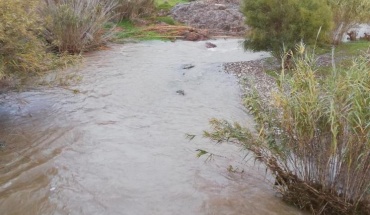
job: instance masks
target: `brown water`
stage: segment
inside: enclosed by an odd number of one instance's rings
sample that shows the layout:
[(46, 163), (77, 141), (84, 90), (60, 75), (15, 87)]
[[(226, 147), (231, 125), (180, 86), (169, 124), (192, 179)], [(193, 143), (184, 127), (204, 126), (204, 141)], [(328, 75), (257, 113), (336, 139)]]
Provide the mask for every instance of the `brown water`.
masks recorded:
[[(37, 214), (132, 215), (145, 215), (236, 214), (301, 214), (294, 209), (284, 204), (265, 181), (264, 169), (253, 166), (253, 161), (244, 160), (245, 152), (237, 146), (226, 144), (218, 145), (201, 138), (202, 131), (209, 128), (208, 120), (213, 117), (237, 121), (247, 126), (252, 126), (252, 121), (241, 105), (239, 89), (235, 77), (221, 72), (221, 62), (249, 60), (267, 57), (267, 53), (244, 53), (236, 40), (214, 40), (218, 47), (214, 49), (206, 49), (203, 42), (147, 42), (123, 45), (112, 45), (110, 50), (89, 54), (79, 74), (83, 79), (78, 85), (69, 87), (80, 90), (77, 94), (62, 88), (40, 88), (26, 92), (1, 94), (0, 117), (0, 137), (5, 143), (0, 152), (0, 214)], [(199, 147), (227, 157), (220, 157), (210, 162), (205, 162), (205, 158), (196, 158), (196, 151)], [(197, 134), (196, 138), (190, 142), (184, 138), (186, 133)], [(233, 166), (244, 173), (234, 173), (226, 170), (229, 165)], [(191, 63), (196, 67), (184, 71), (182, 65)], [(184, 90), (185, 96), (177, 94), (176, 90)]]

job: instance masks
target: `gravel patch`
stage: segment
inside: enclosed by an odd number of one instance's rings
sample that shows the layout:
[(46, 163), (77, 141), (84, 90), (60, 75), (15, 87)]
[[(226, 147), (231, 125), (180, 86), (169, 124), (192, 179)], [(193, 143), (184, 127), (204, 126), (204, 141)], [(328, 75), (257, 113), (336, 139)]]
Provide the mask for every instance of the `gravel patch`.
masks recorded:
[(256, 89), (260, 96), (263, 102), (268, 103), (272, 100), (272, 94), (278, 90), (275, 78), (265, 73), (266, 70), (278, 70), (279, 66), (278, 62), (272, 58), (268, 58), (266, 59), (250, 61), (237, 62), (227, 63), (223, 64), (223, 68), (226, 73), (233, 74), (237, 77), (242, 88), (243, 93), (245, 94), (252, 91), (254, 89)]
[[(243, 94), (247, 94), (251, 92), (256, 89), (260, 97), (265, 104), (271, 104), (273, 94), (278, 91), (278, 87), (275, 78), (265, 72), (268, 71), (280, 71), (281, 65), (277, 59), (271, 57), (267, 58), (258, 60), (227, 63), (223, 63), (223, 68), (225, 72), (231, 74), (235, 75), (238, 79), (242, 89)], [(317, 67), (324, 66), (324, 67), (332, 65), (332, 58), (331, 54), (324, 54), (317, 57), (316, 62)], [(346, 58), (340, 57), (335, 59), (336, 64), (337, 63)]]
[(207, 29), (210, 33), (219, 35), (222, 34), (226, 35), (239, 36), (244, 35), (247, 28), (245, 24), (245, 19), (244, 15), (240, 11), (240, 6), (239, 1), (233, 0), (217, 0), (219, 1), (214, 0), (210, 1), (197, 1), (181, 4), (179, 4), (172, 8), (171, 12), (171, 16), (177, 21), (184, 23), (189, 26), (201, 29)]

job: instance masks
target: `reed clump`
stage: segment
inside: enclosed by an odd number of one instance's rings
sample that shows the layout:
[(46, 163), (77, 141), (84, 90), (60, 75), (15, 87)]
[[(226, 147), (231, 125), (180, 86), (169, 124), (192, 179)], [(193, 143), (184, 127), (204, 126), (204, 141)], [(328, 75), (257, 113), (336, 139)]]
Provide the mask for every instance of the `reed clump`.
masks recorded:
[(317, 74), (314, 55), (307, 54), (303, 45), (298, 45), (294, 58), (294, 69), (288, 73), (283, 70), (279, 78), (279, 91), (275, 94), (273, 104), (265, 104), (259, 98), (258, 92), (250, 92), (245, 99), (245, 104), (255, 119), (257, 125), (255, 132), (245, 128), (236, 123), (232, 124), (226, 121), (213, 119), (211, 123), (213, 130), (209, 132), (205, 132), (205, 136), (218, 142), (231, 141), (241, 144), (254, 155), (255, 159), (265, 164), (267, 168), (276, 178), (276, 188), (285, 201), (315, 214), (334, 214), (338, 215), (357, 214), (370, 214), (369, 190), (370, 184), (370, 80), (369, 53), (365, 53), (353, 61), (349, 68), (332, 68), (330, 74), (324, 76)]
[(43, 15), (45, 22), (46, 31), (45, 35), (50, 43), (57, 48), (59, 52), (79, 53), (96, 47), (108, 41), (111, 35), (111, 31), (105, 29), (105, 25), (115, 16), (113, 11), (117, 5), (116, 0), (108, 0), (104, 1), (98, 0), (45, 0), (46, 5), (43, 11)]

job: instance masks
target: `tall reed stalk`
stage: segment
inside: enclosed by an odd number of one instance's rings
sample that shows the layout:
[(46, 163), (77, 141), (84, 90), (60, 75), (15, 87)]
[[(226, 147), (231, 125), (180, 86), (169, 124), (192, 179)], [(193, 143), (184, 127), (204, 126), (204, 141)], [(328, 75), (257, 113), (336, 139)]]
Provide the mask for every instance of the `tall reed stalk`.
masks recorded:
[(257, 124), (256, 132), (251, 131), (239, 125), (220, 120), (212, 120), (213, 131), (205, 132), (205, 136), (219, 142), (226, 141), (234, 141), (244, 145), (248, 150), (254, 154), (255, 158), (265, 164), (272, 174), (276, 176), (276, 187), (286, 201), (316, 214), (370, 214), (369, 200), (370, 176), (370, 80), (369, 53), (354, 60), (351, 67), (347, 69), (339, 68), (333, 68), (330, 74), (326, 76), (319, 76), (315, 69), (314, 56), (310, 56), (304, 50), (304, 46), (300, 45), (297, 50), (298, 56), (294, 57), (295, 68), (289, 74), (282, 70), (279, 81), (280, 90), (276, 95), (272, 106), (262, 103), (257, 92), (250, 93), (246, 99), (246, 105), (254, 116)]

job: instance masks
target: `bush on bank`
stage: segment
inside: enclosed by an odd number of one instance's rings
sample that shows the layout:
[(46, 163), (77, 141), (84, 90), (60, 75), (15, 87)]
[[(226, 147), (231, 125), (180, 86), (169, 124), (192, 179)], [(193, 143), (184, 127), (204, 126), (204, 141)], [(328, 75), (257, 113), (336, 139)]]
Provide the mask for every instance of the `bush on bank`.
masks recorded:
[(9, 74), (14, 73), (23, 73), (43, 71), (48, 69), (51, 63), (51, 56), (46, 53), (46, 46), (40, 38), (41, 27), (40, 25), (41, 19), (37, 11), (39, 1), (35, 0), (30, 0), (26, 1), (20, 0), (0, 0), (0, 20), (1, 18), (0, 27), (0, 79)]
[(260, 51), (270, 51), (276, 58), (281, 58), (282, 54), (288, 51), (294, 51), (294, 45), (303, 40), (307, 45), (328, 44), (338, 44), (342, 42), (342, 38), (348, 31), (359, 23), (368, 23), (370, 20), (370, 0), (355, 0), (351, 1), (335, 0), (322, 1), (322, 0), (243, 0), (243, 12), (246, 17), (246, 24), (251, 28), (245, 42), (245, 48), (249, 50)]
[(273, 104), (266, 104), (261, 101), (257, 92), (250, 93), (245, 100), (245, 104), (254, 117), (257, 124), (255, 131), (248, 130), (239, 125), (219, 120), (212, 120), (213, 131), (205, 132), (205, 136), (218, 142), (231, 141), (241, 144), (253, 154), (255, 159), (265, 164), (267, 168), (276, 178), (276, 188), (282, 195), (284, 200), (302, 209), (308, 210), (315, 214), (331, 214), (336, 215), (359, 214), (370, 214), (369, 201), (370, 173), (370, 77), (369, 62), (370, 58), (368, 54), (354, 60), (349, 68), (333, 68), (330, 74), (326, 76), (320, 76), (314, 68), (314, 57), (303, 53), (304, 47), (300, 46), (296, 52), (298, 56), (294, 57), (295, 66), (292, 73), (286, 74), (283, 69), (279, 79), (280, 87), (274, 98)]
[(302, 40), (309, 44), (314, 44), (317, 40), (320, 44), (330, 41), (331, 19), (332, 15), (331, 10), (325, 1), (319, 0), (258, 0), (252, 1), (248, 0), (244, 0), (243, 11), (246, 17), (246, 24), (251, 27), (244, 44), (246, 49), (257, 51), (270, 51), (275, 57), (279, 58), (287, 50), (293, 50), (294, 46)]

